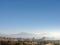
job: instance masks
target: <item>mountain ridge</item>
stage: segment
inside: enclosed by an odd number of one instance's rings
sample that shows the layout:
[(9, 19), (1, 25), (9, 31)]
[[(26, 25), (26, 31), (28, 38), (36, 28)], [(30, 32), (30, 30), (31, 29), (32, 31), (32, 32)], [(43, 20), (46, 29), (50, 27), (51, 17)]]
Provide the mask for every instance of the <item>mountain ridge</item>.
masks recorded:
[(57, 38), (51, 36), (51, 35), (46, 33), (38, 34), (31, 33), (21, 32), (22, 33), (14, 34), (9, 34), (11, 35), (5, 34), (1, 34), (0, 32), (0, 37), (4, 37), (13, 38), (33, 38), (40, 39), (44, 37), (45, 37), (46, 40), (53, 40)]

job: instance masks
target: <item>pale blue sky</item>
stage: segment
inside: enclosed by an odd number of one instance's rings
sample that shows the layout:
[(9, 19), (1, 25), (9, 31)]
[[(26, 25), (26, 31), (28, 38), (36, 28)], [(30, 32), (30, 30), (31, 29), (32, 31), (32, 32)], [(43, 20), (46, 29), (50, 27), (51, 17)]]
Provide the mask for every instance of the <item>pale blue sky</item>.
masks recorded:
[(26, 32), (32, 32), (30, 33), (35, 32), (51, 32), (52, 30), (56, 32), (56, 31), (59, 32), (60, 28), (59, 29), (60, 25), (60, 0), (0, 0), (0, 32), (3, 33), (13, 33)]

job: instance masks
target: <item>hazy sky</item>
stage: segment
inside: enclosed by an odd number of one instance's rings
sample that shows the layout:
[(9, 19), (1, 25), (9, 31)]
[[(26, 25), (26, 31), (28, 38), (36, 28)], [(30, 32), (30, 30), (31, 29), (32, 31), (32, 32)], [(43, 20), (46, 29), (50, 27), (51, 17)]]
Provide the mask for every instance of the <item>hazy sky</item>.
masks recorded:
[(46, 32), (57, 32), (55, 31), (59, 32), (60, 28), (60, 0), (0, 0), (0, 33), (14, 33), (27, 32), (32, 32), (30, 33), (35, 32), (33, 33), (37, 32), (35, 33)]

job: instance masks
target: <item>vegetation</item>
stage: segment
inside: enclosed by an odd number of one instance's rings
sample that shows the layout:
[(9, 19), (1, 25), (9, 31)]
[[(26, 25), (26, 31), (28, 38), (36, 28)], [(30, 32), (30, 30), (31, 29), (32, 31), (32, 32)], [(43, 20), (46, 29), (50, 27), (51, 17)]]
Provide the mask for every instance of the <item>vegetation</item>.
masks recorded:
[(9, 40), (5, 39), (4, 41), (4, 39), (0, 39), (0, 45), (60, 45), (60, 41), (56, 40), (52, 41), (54, 40), (47, 41), (49, 40), (43, 41), (21, 41)]

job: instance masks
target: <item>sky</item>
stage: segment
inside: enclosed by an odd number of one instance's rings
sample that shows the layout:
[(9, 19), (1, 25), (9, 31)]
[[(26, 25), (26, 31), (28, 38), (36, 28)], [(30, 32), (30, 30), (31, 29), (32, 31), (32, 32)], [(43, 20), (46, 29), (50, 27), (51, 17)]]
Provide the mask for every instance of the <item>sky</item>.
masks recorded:
[(5, 33), (9, 34), (14, 33), (26, 32), (35, 33), (48, 32), (59, 32), (60, 30), (60, 0), (0, 0), (0, 33)]

